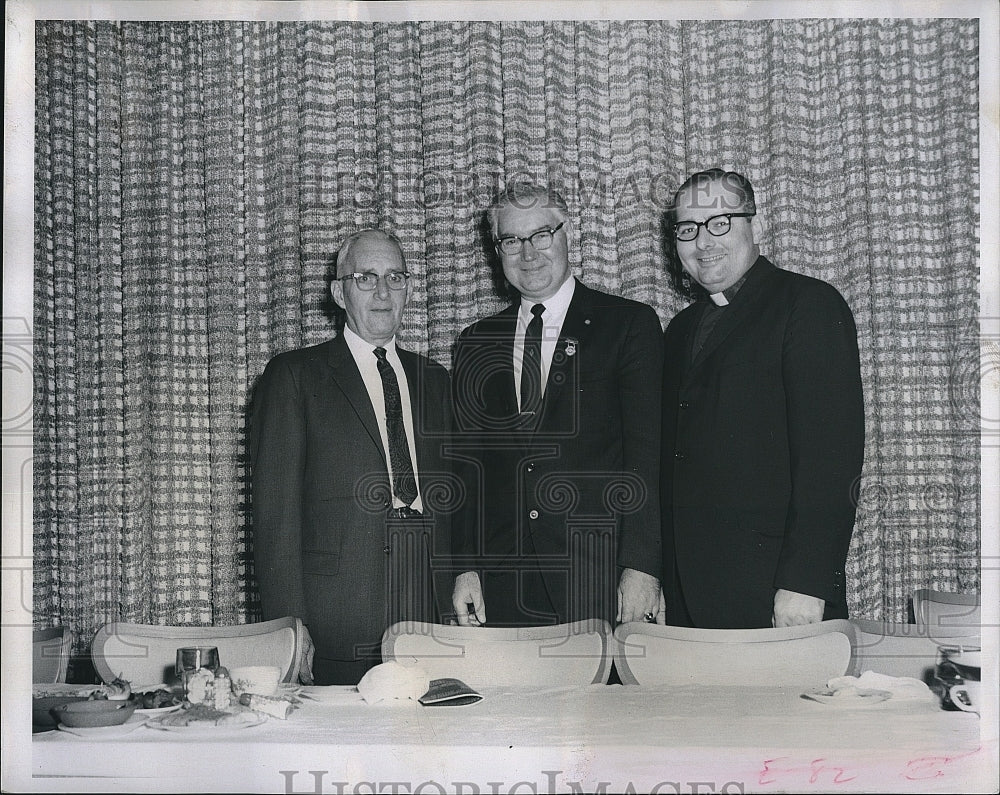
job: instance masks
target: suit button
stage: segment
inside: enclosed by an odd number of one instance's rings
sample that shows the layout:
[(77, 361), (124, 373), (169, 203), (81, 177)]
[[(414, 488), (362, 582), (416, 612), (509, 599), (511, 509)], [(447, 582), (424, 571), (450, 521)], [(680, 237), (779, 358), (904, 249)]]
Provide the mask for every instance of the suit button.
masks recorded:
[(683, 459), (686, 457), (684, 453), (680, 451), (676, 451), (675, 454), (675, 458), (679, 460)]
[(391, 553), (391, 547), (387, 545), (383, 548), (383, 552), (387, 555)]
[(539, 513), (538, 511), (533, 509), (529, 513), (529, 518), (533, 520), (538, 519), (539, 517)]
[(688, 401), (682, 401), (678, 404), (680, 409), (685, 409), (689, 408), (690, 404)]

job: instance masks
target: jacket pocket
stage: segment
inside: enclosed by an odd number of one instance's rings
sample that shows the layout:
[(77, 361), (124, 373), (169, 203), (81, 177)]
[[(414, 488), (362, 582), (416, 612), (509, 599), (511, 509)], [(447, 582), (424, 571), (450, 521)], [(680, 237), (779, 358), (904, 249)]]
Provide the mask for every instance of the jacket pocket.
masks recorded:
[(303, 529), (302, 550), (303, 571), (308, 574), (325, 575), (336, 575), (339, 571), (343, 540), (342, 530), (344, 525), (344, 501), (333, 499), (312, 500), (308, 505), (306, 512), (307, 522)]
[(785, 533), (785, 513), (766, 510), (747, 510), (738, 512), (738, 525), (741, 530), (750, 532), (756, 535), (772, 538), (782, 538)]

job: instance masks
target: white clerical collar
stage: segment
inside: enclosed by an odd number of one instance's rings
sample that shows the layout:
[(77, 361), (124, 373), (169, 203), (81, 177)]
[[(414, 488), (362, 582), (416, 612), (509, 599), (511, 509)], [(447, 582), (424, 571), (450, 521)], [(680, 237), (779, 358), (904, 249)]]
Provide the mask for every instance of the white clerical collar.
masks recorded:
[(753, 267), (751, 265), (735, 283), (721, 292), (710, 294), (709, 297), (716, 306), (721, 307), (728, 306), (745, 283)]
[(520, 300), (520, 313), (523, 318), (531, 318), (531, 308), (538, 303), (542, 303), (545, 307), (545, 319), (547, 323), (563, 317), (568, 309), (575, 291), (576, 278), (570, 275), (553, 295), (541, 302), (522, 296)]
[(385, 344), (381, 346), (377, 346), (366, 341), (357, 334), (345, 323), (343, 331), (344, 339), (356, 360), (365, 361), (366, 357), (370, 357), (376, 347), (382, 347), (387, 351), (387, 354), (395, 354), (396, 348), (395, 335)]

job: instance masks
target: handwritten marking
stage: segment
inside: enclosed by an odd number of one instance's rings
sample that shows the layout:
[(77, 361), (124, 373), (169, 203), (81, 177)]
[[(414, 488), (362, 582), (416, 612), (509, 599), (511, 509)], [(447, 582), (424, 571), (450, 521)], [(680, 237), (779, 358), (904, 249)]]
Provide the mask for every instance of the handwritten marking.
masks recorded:
[(830, 783), (837, 784), (847, 783), (857, 778), (858, 774), (843, 766), (835, 764), (829, 764), (825, 758), (814, 759), (804, 765), (790, 757), (780, 757), (772, 759), (765, 760), (757, 782), (762, 785), (774, 783), (783, 776), (798, 777), (804, 774), (808, 774), (808, 783), (815, 784), (823, 774), (833, 774)]
[(977, 754), (982, 750), (981, 745), (977, 750), (951, 756), (940, 755), (936, 756), (925, 756), (912, 759), (908, 762), (902, 776), (909, 780), (921, 780), (942, 777), (946, 774), (944, 768), (955, 761), (964, 759)]

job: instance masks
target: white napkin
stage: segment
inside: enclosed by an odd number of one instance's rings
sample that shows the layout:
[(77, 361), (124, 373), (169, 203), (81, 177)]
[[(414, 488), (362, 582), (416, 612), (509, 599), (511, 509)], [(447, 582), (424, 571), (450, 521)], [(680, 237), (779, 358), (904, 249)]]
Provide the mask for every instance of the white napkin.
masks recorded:
[(405, 702), (411, 700), (416, 703), (418, 699), (428, 691), (430, 684), (429, 676), (418, 666), (405, 666), (395, 661), (390, 661), (375, 666), (366, 673), (357, 685), (358, 692), (369, 705), (384, 701), (390, 703), (397, 701)]
[(860, 677), (848, 676), (835, 677), (827, 682), (827, 687), (832, 691), (837, 691), (849, 688), (855, 688), (859, 690), (881, 690), (890, 692), (892, 700), (933, 700), (935, 696), (928, 686), (921, 680), (908, 677), (894, 677), (869, 670), (864, 672)]

